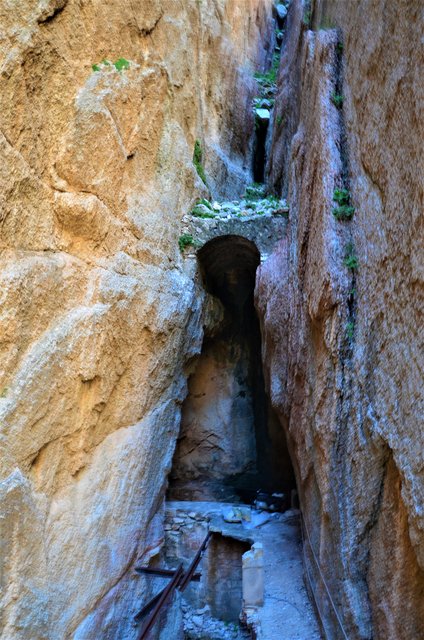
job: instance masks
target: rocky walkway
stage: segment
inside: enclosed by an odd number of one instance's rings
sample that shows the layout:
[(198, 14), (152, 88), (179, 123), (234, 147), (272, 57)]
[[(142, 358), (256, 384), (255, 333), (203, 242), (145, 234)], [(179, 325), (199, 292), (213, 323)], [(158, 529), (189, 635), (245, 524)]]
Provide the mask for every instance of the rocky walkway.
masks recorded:
[[(200, 502), (168, 502), (167, 507), (167, 522), (178, 522), (184, 528), (191, 518), (198, 527), (201, 522), (212, 531), (234, 539), (252, 544), (259, 543), (263, 544), (265, 589), (263, 605), (248, 612), (247, 622), (254, 627), (258, 640), (320, 640), (321, 636), (315, 614), (308, 597), (304, 583), (298, 511), (291, 510), (281, 514), (270, 514), (256, 512), (249, 507), (222, 503)], [(233, 507), (237, 512), (246, 511), (252, 514), (251, 521), (235, 522), (226, 522), (223, 516), (227, 516)], [(172, 535), (178, 535), (175, 530)]]
[(321, 638), (314, 610), (311, 605), (304, 585), (299, 525), (299, 515), (292, 512), (287, 512), (278, 519), (258, 529), (257, 540), (262, 542), (264, 548), (265, 588), (265, 595), (264, 606), (258, 610), (260, 631), (257, 637), (263, 640), (317, 640)]

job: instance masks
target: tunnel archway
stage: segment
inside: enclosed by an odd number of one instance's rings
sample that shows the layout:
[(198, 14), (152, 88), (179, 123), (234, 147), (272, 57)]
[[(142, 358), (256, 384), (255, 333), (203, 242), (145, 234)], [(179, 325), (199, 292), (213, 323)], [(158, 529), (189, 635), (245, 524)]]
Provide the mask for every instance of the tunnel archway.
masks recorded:
[(261, 339), (259, 323), (254, 306), (254, 294), (256, 271), (260, 263), (260, 252), (254, 242), (238, 235), (222, 235), (208, 241), (197, 253), (198, 263), (204, 286), (209, 295), (209, 321), (205, 323), (205, 332), (202, 350), (194, 372), (189, 379), (188, 394), (182, 409), (182, 423), (171, 472), (169, 498), (180, 500), (251, 501), (259, 488), (270, 493), (277, 491), (287, 493), (296, 485), (284, 433), (272, 410), (265, 391), (261, 360)]
[(256, 270), (260, 263), (260, 254), (254, 242), (243, 237), (235, 235), (224, 235), (213, 239), (208, 242), (199, 250), (197, 255), (205, 287), (207, 291), (218, 298), (233, 314), (242, 316), (246, 304), (253, 303), (253, 295)]

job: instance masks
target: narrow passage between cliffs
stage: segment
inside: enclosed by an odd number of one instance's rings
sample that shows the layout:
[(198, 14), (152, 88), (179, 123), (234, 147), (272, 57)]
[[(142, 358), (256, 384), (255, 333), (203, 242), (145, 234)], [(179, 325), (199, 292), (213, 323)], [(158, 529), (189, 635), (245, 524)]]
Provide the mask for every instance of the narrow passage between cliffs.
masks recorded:
[[(250, 638), (269, 640), (317, 640), (322, 637), (304, 584), (300, 527), (295, 477), (283, 428), (273, 410), (266, 392), (262, 364), (261, 330), (254, 303), (256, 271), (286, 230), (288, 207), (285, 201), (268, 192), (265, 182), (266, 149), (276, 91), (276, 82), (284, 24), (283, 5), (276, 18), (275, 52), (270, 67), (265, 73), (256, 73), (258, 94), (253, 103), (255, 122), (252, 145), (251, 173), (254, 181), (237, 200), (221, 202), (201, 198), (191, 212), (191, 225), (181, 238), (183, 251), (192, 244), (192, 256), (197, 261), (197, 273), (205, 291), (203, 347), (188, 376), (188, 393), (182, 407), (181, 426), (170, 475), (165, 514), (165, 543), (160, 555), (150, 565), (171, 568), (189, 565), (208, 532), (213, 535), (200, 565), (201, 577), (177, 597), (172, 608), (162, 615), (157, 631), (157, 639), (170, 640), (179, 624), (186, 640), (243, 640)], [(163, 578), (152, 578), (152, 593), (164, 587)], [(201, 145), (197, 144), (196, 164), (202, 161)]]

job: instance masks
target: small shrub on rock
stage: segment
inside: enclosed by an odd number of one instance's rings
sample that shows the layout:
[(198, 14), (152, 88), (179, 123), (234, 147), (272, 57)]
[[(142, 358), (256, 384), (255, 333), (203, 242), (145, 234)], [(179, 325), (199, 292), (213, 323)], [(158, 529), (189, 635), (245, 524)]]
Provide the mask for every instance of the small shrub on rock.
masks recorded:
[(183, 252), (189, 246), (194, 246), (194, 239), (192, 235), (190, 234), (182, 234), (179, 238), (178, 243), (180, 251)]
[(333, 195), (333, 199), (339, 206), (335, 207), (332, 212), (334, 216), (337, 220), (351, 220), (355, 212), (355, 208), (350, 205), (350, 192), (346, 189), (335, 189)]
[(205, 186), (209, 186), (207, 184), (206, 175), (203, 166), (202, 162), (203, 158), (203, 154), (201, 144), (199, 140), (195, 141), (193, 156), (193, 163), (199, 176), (205, 185)]
[(339, 109), (343, 106), (344, 99), (343, 95), (340, 94), (336, 92), (333, 92), (331, 95), (331, 99), (334, 105)]
[(346, 247), (346, 251), (343, 263), (348, 269), (355, 270), (358, 268), (359, 264), (354, 248), (353, 243), (350, 242)]

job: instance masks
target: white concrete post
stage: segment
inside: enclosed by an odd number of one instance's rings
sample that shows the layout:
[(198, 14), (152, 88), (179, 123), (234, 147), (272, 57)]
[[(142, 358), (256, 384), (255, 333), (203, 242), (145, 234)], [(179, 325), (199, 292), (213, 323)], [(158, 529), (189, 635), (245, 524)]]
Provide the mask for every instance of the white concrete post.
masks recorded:
[(263, 545), (260, 543), (255, 543), (250, 550), (243, 554), (242, 559), (242, 584), (244, 607), (255, 607), (262, 606), (264, 602), (264, 572)]

